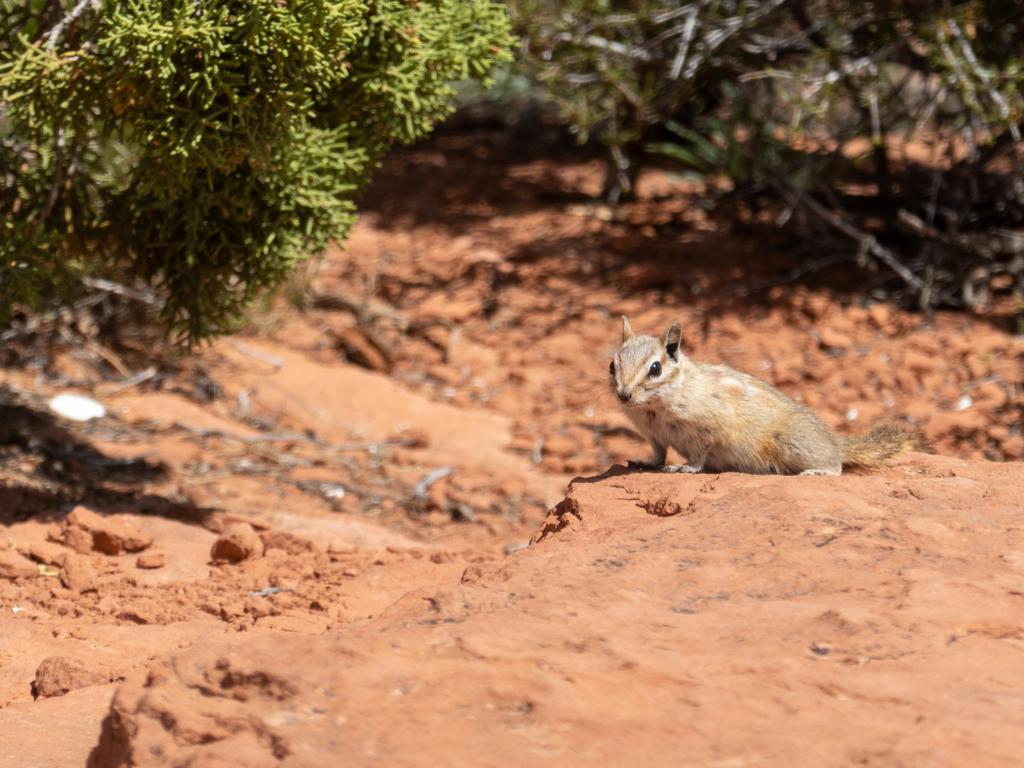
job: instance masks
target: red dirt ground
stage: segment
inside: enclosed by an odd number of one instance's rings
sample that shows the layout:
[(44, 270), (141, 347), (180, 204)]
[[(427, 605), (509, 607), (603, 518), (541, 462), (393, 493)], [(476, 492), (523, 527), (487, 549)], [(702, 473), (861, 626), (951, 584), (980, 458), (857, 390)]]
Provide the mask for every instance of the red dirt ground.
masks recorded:
[[(1024, 346), (997, 305), (988, 316), (942, 313), (930, 319), (804, 283), (744, 297), (728, 290), (781, 274), (795, 265), (784, 255), (756, 255), (757, 243), (718, 232), (700, 204), (703, 188), (654, 169), (641, 178), (640, 200), (614, 212), (592, 203), (604, 173), (598, 160), (531, 158), (487, 135), (446, 135), (387, 160), (347, 250), (327, 254), (298, 309), (282, 298), (254, 313), (251, 327), (181, 364), (178, 376), (123, 389), (97, 379), (90, 392), (108, 407), (108, 416), (80, 426), (49, 417), (44, 403), (63, 389), (35, 371), (5, 370), (0, 550), (0, 766), (85, 766), (116, 689), (126, 679), (93, 765), (120, 765), (129, 749), (138, 765), (320, 764), (293, 745), (325, 750), (339, 728), (353, 764), (536, 764), (541, 757), (593, 764), (668, 763), (690, 748), (688, 764), (893, 765), (1003, 765), (1018, 748), (1021, 632), (1020, 463), (1024, 450)], [(578, 505), (549, 518), (572, 476), (592, 476), (648, 452), (605, 393), (607, 361), (617, 346), (621, 314), (639, 331), (656, 333), (679, 319), (687, 353), (753, 372), (814, 409), (840, 434), (854, 434), (879, 419), (904, 419), (922, 428), (942, 458), (912, 457), (879, 474), (838, 478), (665, 478), (618, 474), (574, 484)], [(226, 663), (241, 658), (232, 709), (181, 724), (204, 687), (186, 665)], [(322, 672), (345, 696), (333, 703), (309, 703), (320, 676), (302, 665), (341, 655), (359, 662)], [(428, 663), (421, 650), (382, 656), (381, 642), (452, 649), (443, 664)], [(210, 554), (221, 533), (233, 541), (252, 556), (239, 562)], [(148, 704), (163, 685), (170, 693), (175, 729)], [(105, 515), (107, 529), (81, 513), (67, 518), (78, 502)], [(438, 468), (448, 472), (417, 494), (416, 485)], [(59, 363), (80, 378), (81, 366), (70, 353)], [(852, 716), (860, 738), (834, 730)], [(466, 622), (466, 630), (440, 632), (440, 622)], [(538, 528), (550, 533), (522, 552)], [(655, 537), (648, 556), (636, 537)]]

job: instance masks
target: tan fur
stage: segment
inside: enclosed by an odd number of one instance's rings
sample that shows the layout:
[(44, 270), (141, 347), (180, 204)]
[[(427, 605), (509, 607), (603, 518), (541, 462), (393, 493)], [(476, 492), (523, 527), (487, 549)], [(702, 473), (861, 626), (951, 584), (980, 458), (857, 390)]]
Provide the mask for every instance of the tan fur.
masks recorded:
[[(623, 316), (623, 340), (610, 369), (610, 383), (628, 418), (651, 444), (654, 454), (651, 461), (630, 464), (670, 472), (719, 472), (734, 471), (758, 474), (841, 474), (842, 467), (877, 467), (887, 458), (903, 451), (925, 449), (924, 443), (912, 433), (895, 426), (879, 426), (860, 438), (836, 438), (817, 416), (764, 381), (724, 365), (689, 360), (680, 349), (680, 325), (675, 323), (658, 338), (635, 334)], [(686, 465), (665, 465), (668, 447), (687, 457)], [(650, 374), (654, 363), (661, 367), (657, 375)]]
[(872, 428), (867, 434), (852, 438), (838, 438), (839, 446), (844, 466), (871, 468), (878, 468), (886, 458), (908, 451), (931, 452), (931, 447), (918, 435), (893, 425), (883, 424)]

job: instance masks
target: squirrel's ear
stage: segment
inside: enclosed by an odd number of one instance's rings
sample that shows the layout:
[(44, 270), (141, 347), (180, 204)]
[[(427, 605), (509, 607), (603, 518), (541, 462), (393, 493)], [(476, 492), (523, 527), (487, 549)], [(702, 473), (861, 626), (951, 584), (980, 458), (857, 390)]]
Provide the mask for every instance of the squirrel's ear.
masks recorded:
[(622, 339), (623, 343), (635, 337), (631, 329), (629, 322), (626, 316), (622, 316), (623, 326)]
[(681, 338), (681, 328), (680, 323), (675, 322), (665, 331), (660, 340), (670, 358), (677, 361)]

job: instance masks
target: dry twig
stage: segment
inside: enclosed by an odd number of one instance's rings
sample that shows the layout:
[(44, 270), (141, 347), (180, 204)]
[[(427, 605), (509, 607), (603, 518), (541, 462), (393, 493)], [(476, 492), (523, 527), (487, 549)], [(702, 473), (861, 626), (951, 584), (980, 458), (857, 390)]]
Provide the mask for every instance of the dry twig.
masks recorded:
[(896, 257), (891, 250), (880, 244), (874, 236), (862, 232), (845, 220), (827, 209), (808, 195), (798, 196), (797, 192), (787, 185), (776, 186), (788, 200), (795, 200), (823, 220), (857, 242), (862, 253), (870, 253), (876, 256), (913, 288), (920, 293), (925, 292), (926, 284), (901, 262)]

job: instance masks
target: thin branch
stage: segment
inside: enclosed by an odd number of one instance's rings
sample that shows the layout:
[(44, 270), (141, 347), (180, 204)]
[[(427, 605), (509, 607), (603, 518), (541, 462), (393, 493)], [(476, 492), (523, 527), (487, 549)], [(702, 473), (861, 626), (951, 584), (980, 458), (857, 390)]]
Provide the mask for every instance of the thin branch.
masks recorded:
[(844, 263), (855, 261), (856, 257), (846, 254), (842, 254), (804, 263), (781, 277), (751, 282), (733, 286), (722, 293), (727, 296), (736, 295), (744, 296), (770, 288), (795, 282), (806, 274)]
[(965, 243), (959, 242), (947, 234), (942, 232), (910, 212), (901, 208), (898, 212), (897, 216), (898, 220), (913, 230), (918, 236), (928, 238), (939, 240), (945, 244), (956, 247), (963, 245)]
[(677, 55), (673, 62), (672, 68), (670, 74), (671, 79), (677, 80), (681, 72), (687, 56), (688, 50), (693, 38), (696, 26), (697, 14), (695, 10), (688, 18), (684, 30)]
[(691, 19), (696, 19), (696, 11), (687, 18), (684, 23), (668, 29), (660, 33), (642, 46), (644, 50), (649, 52), (654, 50), (662, 43), (677, 35), (684, 34), (687, 26), (691, 23)]
[(700, 8), (709, 4), (710, 0), (701, 0), (700, 2), (694, 3), (669, 11), (655, 13), (650, 17), (652, 22), (659, 24), (664, 23), (688, 14), (695, 14)]
[(58, 128), (55, 137), (55, 163), (54, 180), (47, 203), (36, 222), (36, 226), (41, 226), (48, 218), (56, 204), (60, 191), (60, 187), (63, 181), (64, 165), (64, 152), (65, 136), (63, 128)]
[[(989, 74), (982, 69), (969, 42), (954, 19), (949, 19), (948, 22), (974, 72), (983, 83), (989, 95), (997, 104), (1004, 119), (1009, 118), (1010, 113), (1009, 107), (1000, 93), (992, 87)], [(1011, 123), (1009, 129), (1015, 140), (1019, 141), (1022, 138), (1016, 123)]]
[(239, 351), (249, 356), (278, 368), (284, 367), (285, 362), (283, 359), (277, 356), (268, 355), (247, 345), (242, 342), (236, 341), (232, 341), (232, 345)]
[(423, 437), (416, 435), (411, 435), (407, 437), (387, 439), (373, 442), (357, 442), (328, 444), (308, 435), (299, 433), (271, 433), (254, 436), (242, 436), (220, 430), (195, 428), (183, 422), (175, 421), (173, 426), (198, 437), (214, 437), (250, 445), (279, 442), (308, 443), (323, 449), (345, 452), (350, 451), (368, 451), (375, 454), (382, 447), (405, 447), (414, 446), (421, 443)]
[[(392, 305), (378, 299), (369, 297), (361, 301), (350, 296), (343, 291), (338, 290), (331, 294), (313, 292), (309, 297), (311, 304), (314, 308), (332, 310), (340, 309), (353, 313), (361, 323), (368, 323), (381, 319), (389, 320), (400, 330), (404, 332), (416, 327), (417, 323), (411, 320), (403, 313)], [(430, 325), (445, 324), (445, 320), (427, 324)]]
[[(862, 232), (851, 224), (827, 209), (810, 196), (804, 196), (798, 202), (822, 219), (858, 243), (862, 250), (873, 254), (887, 265), (909, 285), (919, 292), (923, 292), (926, 284), (896, 258), (892, 251), (881, 245), (874, 236)], [(778, 186), (780, 190), (787, 199), (793, 199), (797, 196), (795, 191), (787, 186)]]
[(151, 367), (131, 377), (106, 391), (104, 394), (108, 396), (127, 388), (135, 386), (155, 377), (158, 373), (156, 366)]
[(91, 4), (92, 0), (80, 0), (77, 4), (50, 32), (47, 37), (46, 49), (47, 53), (52, 53), (56, 45), (58, 38), (65, 32), (67, 28), (79, 18)]
[(928, 104), (917, 121), (910, 135), (919, 135), (936, 110), (940, 106), (945, 102), (948, 95), (948, 88), (945, 86), (940, 87), (935, 96)]
[(454, 470), (450, 467), (444, 466), (430, 472), (419, 481), (414, 488), (413, 493), (414, 498), (422, 500), (427, 498), (427, 491), (432, 484), (445, 477), (453, 474)]
[(91, 277), (83, 277), (82, 282), (88, 287), (95, 289), (104, 291), (160, 308), (164, 307), (164, 302), (154, 294), (130, 288), (106, 279)]
[[(952, 67), (961, 85), (964, 102), (969, 106), (975, 115), (984, 115), (984, 111), (981, 105), (977, 100), (977, 95), (974, 85), (967, 76), (949, 45), (943, 41), (940, 47), (944, 55)], [(983, 122), (979, 120), (978, 122), (983, 138), (986, 142), (991, 138), (987, 125), (987, 121)]]
[(784, 211), (776, 218), (776, 225), (780, 227), (784, 226), (790, 218), (794, 209), (800, 202), (805, 192), (812, 168), (812, 160), (809, 156), (805, 163), (804, 169), (797, 192)]

